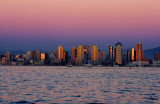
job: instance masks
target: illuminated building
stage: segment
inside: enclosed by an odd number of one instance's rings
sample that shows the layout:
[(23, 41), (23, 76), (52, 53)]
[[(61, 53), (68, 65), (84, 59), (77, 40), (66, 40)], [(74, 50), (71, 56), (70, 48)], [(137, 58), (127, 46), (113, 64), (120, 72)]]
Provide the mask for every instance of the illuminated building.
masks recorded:
[(17, 60), (21, 55), (16, 55)]
[(83, 64), (84, 56), (84, 50), (82, 45), (78, 45), (77, 49), (76, 60), (76, 64), (78, 65), (82, 65)]
[(58, 48), (57, 53), (57, 57), (59, 61), (62, 61), (64, 56), (63, 54), (64, 54), (63, 48), (61, 44)]
[(6, 52), (6, 64), (10, 64), (10, 52)]
[(64, 51), (63, 56), (63, 60), (66, 62), (64, 63), (68, 63), (68, 52)]
[(109, 46), (109, 60), (112, 61), (113, 61), (113, 47), (111, 46)]
[(46, 54), (45, 53), (41, 53), (41, 61), (45, 61), (46, 59)]
[(74, 64), (76, 63), (76, 49), (73, 47), (72, 46), (71, 53), (71, 63)]
[(160, 59), (160, 54), (159, 53), (155, 53), (154, 56), (154, 61), (159, 61)]
[(137, 42), (136, 51), (136, 61), (142, 61), (143, 60), (143, 56), (142, 43), (140, 41), (138, 44)]
[(36, 51), (33, 51), (31, 54), (31, 59), (32, 61), (36, 61), (37, 57)]
[(97, 65), (98, 63), (98, 49), (97, 45), (93, 45), (91, 49), (91, 62), (93, 65)]
[(115, 44), (115, 56), (116, 60), (115, 60), (117, 64), (120, 64), (118, 65), (122, 64), (122, 43), (119, 42)]
[(132, 62), (135, 61), (135, 52), (134, 48), (132, 48), (131, 53), (131, 60)]
[(115, 59), (115, 50), (113, 48), (113, 62)]

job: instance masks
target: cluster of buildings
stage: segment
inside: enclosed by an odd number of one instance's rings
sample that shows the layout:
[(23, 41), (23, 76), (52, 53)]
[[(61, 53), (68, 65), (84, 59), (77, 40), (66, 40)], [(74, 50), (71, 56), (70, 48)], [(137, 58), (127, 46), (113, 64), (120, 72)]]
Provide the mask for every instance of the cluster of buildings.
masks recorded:
[(144, 58), (143, 55), (142, 43), (141, 42), (137, 43), (135, 50), (134, 48), (123, 53), (122, 45), (123, 44), (119, 42), (115, 44), (115, 47), (111, 46), (109, 46), (109, 51), (108, 55), (107, 52), (103, 52), (99, 49), (97, 45), (93, 45), (90, 50), (88, 45), (79, 45), (76, 47), (72, 47), (71, 50), (71, 54), (70, 56), (66, 50), (65, 52), (62, 45), (60, 45), (57, 49), (57, 51), (52, 51), (49, 53), (41, 53), (41, 51), (37, 49), (37, 50), (30, 52), (32, 51), (28, 51), (26, 54), (20, 55), (11, 55), (10, 52), (6, 52), (6, 54), (2, 56), (0, 52), (0, 65), (69, 65), (67, 64), (79, 66), (90, 64), (94, 66), (100, 65), (100, 66), (104, 65), (102, 66), (160, 66), (160, 53), (155, 53), (155, 57), (154, 60), (148, 58)]

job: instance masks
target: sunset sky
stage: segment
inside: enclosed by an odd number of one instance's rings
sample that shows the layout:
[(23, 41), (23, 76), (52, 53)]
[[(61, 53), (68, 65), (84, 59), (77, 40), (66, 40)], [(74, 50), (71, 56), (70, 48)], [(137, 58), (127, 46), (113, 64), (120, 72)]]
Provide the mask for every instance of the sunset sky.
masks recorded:
[(56, 49), (60, 43), (63, 45), (65, 49), (69, 49), (73, 46), (77, 46), (79, 44), (87, 45), (97, 44), (100, 49), (106, 49), (110, 45), (115, 45), (115, 43), (119, 41), (122, 42), (124, 48), (130, 48), (135, 47), (137, 42), (142, 42), (144, 49), (153, 48), (160, 46), (160, 0), (0, 0), (0, 49)]

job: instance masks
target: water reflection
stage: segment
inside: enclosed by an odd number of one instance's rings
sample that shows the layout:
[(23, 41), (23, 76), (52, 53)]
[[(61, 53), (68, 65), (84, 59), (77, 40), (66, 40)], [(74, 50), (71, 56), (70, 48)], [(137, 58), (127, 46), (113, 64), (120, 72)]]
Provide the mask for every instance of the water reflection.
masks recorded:
[(144, 104), (151, 103), (160, 103), (160, 69), (145, 68), (143, 69), (133, 68), (135, 69), (121, 68), (117, 69), (113, 68), (96, 68), (88, 69), (84, 67), (74, 67), (70, 68), (64, 67), (48, 67), (50, 66), (43, 67), (25, 66), (27, 67), (21, 66), (10, 67), (0, 66), (0, 103), (9, 103), (13, 104), (20, 103), (30, 104), (39, 103), (43, 104), (48, 103), (106, 103), (110, 104), (115, 103), (146, 103)]

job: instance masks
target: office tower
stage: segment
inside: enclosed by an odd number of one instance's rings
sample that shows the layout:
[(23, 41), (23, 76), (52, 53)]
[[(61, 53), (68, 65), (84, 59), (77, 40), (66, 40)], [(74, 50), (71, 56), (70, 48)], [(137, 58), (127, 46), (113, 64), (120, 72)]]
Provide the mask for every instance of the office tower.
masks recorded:
[(160, 54), (159, 53), (155, 53), (154, 56), (154, 61), (159, 61), (160, 59)]
[(6, 64), (10, 64), (10, 52), (6, 52)]
[(46, 54), (45, 53), (41, 53), (41, 61), (45, 61), (46, 59)]
[(84, 56), (84, 50), (82, 45), (78, 45), (77, 50), (77, 52), (76, 56), (77, 54), (76, 61), (77, 66), (78, 65), (82, 65), (83, 64)]
[(119, 42), (115, 44), (115, 53), (116, 63), (120, 65), (121, 63), (122, 65), (122, 43)]
[(62, 45), (61, 44), (58, 48), (57, 53), (57, 57), (59, 61), (62, 61), (63, 59), (64, 54), (63, 56), (64, 53)]
[(41, 54), (40, 50), (37, 49), (36, 52), (36, 60), (37, 62), (41, 61)]
[(72, 47), (71, 52), (71, 63), (74, 64), (76, 63), (76, 48)]
[(131, 60), (132, 62), (135, 61), (135, 52), (134, 48), (132, 48), (131, 53)]
[(98, 64), (100, 64), (101, 65), (104, 60), (104, 53), (99, 50), (98, 53)]
[(143, 60), (143, 56), (142, 43), (140, 41), (138, 44), (137, 42), (136, 51), (136, 61), (142, 61)]
[(82, 48), (84, 48), (84, 63), (88, 63), (89, 57), (89, 46), (86, 45)]
[(109, 46), (109, 61), (113, 61), (113, 47), (111, 46)]
[(27, 63), (30, 62), (31, 58), (31, 51), (28, 51), (26, 54), (26, 61)]
[(98, 49), (97, 45), (93, 45), (91, 49), (91, 62), (93, 65), (97, 65), (98, 63)]

